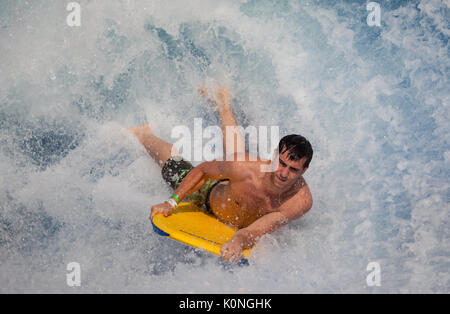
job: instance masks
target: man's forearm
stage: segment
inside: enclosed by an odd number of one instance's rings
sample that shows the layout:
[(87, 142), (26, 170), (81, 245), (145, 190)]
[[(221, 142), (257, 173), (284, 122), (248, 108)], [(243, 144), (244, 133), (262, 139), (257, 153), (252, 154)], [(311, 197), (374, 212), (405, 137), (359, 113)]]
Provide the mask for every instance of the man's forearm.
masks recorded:
[(281, 226), (287, 223), (288, 219), (282, 213), (278, 212), (274, 212), (266, 215), (258, 219), (250, 225), (245, 228), (238, 230), (233, 237), (232, 241), (235, 241), (239, 243), (243, 249), (251, 248), (259, 239), (264, 234), (272, 232)]
[(207, 179), (204, 172), (202, 171), (201, 167), (196, 167), (191, 170), (188, 174), (182, 181), (178, 188), (176, 189), (175, 193), (178, 197), (180, 201), (199, 189), (206, 183)]

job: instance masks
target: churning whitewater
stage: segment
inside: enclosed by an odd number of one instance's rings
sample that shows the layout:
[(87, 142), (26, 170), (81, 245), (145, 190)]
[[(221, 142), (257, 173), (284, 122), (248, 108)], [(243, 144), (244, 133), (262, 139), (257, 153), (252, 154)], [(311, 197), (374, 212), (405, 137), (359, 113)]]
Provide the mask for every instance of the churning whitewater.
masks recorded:
[[(1, 0), (0, 11), (0, 293), (14, 292), (275, 293), (373, 293), (450, 292), (449, 140), (449, 0), (378, 0), (381, 9), (380, 26), (368, 26), (366, 1), (300, 0), (296, 1), (226, 0), (177, 1), (139, 0), (130, 1), (80, 0), (80, 26), (68, 26), (67, 2), (57, 0)], [(205, 127), (220, 124), (214, 108), (197, 93), (198, 86), (228, 86), (239, 125), (280, 126), (280, 136), (297, 132), (311, 140), (315, 155), (305, 177), (312, 191), (314, 206), (305, 216), (261, 240), (253, 250), (249, 267), (228, 268), (216, 257), (156, 235), (148, 218), (150, 206), (166, 199), (170, 192), (161, 177), (161, 170), (127, 128), (148, 123), (159, 137), (172, 142), (171, 129), (182, 124), (193, 130), (193, 119), (201, 118)], [(80, 286), (67, 286), (68, 263), (79, 264), (81, 275)], [(370, 285), (371, 263), (379, 266), (380, 285)]]

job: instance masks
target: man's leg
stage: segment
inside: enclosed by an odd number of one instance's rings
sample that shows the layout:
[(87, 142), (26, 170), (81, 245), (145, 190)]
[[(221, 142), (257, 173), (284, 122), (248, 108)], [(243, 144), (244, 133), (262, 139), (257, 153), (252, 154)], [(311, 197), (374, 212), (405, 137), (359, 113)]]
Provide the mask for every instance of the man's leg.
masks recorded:
[(158, 164), (162, 167), (171, 156), (172, 158), (172, 147), (174, 154), (179, 155), (179, 152), (174, 147), (173, 149), (173, 144), (167, 142), (161, 139), (154, 135), (149, 125), (143, 125), (132, 128), (127, 129), (134, 134), (144, 146), (151, 157), (153, 157)]
[[(199, 91), (203, 96), (207, 97), (210, 102), (217, 106), (220, 118), (221, 126), (223, 137), (223, 146), (224, 156), (233, 153), (245, 153), (245, 141), (241, 134), (239, 130), (234, 116), (232, 110), (230, 103), (229, 91), (225, 87), (218, 90), (216, 99), (208, 95), (208, 91), (204, 87), (200, 87)], [(230, 141), (230, 145), (234, 143), (234, 148), (233, 152), (227, 150), (227, 141)], [(227, 129), (229, 129), (229, 133), (227, 135)], [(232, 136), (232, 138), (228, 138), (228, 136)]]

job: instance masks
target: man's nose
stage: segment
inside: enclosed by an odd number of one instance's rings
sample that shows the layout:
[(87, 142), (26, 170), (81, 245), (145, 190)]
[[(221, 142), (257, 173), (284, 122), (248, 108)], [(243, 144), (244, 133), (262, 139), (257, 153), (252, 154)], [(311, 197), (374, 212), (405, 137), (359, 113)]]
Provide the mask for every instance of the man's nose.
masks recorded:
[(287, 167), (285, 167), (281, 169), (280, 173), (281, 177), (286, 178), (288, 177), (289, 171)]

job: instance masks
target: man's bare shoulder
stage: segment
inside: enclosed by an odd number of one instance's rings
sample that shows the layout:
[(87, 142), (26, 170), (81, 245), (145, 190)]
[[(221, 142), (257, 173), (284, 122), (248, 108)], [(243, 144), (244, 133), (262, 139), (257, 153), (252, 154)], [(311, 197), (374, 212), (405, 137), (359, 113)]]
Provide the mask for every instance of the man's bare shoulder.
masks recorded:
[(301, 183), (301, 187), (295, 196), (297, 198), (297, 202), (299, 200), (304, 200), (308, 202), (312, 207), (312, 201), (313, 203), (312, 195), (309, 186), (304, 178), (302, 177)]
[(224, 161), (233, 163), (233, 167), (234, 167), (242, 169), (246, 168), (249, 169), (259, 169), (260, 165), (265, 164), (270, 164), (270, 161), (264, 160), (254, 156), (247, 153), (233, 153), (235, 154), (227, 155), (224, 160)]
[(264, 160), (258, 157), (256, 157), (247, 153), (243, 154), (234, 154), (233, 158), (233, 167), (238, 171), (242, 172), (246, 176), (252, 175), (253, 178), (255, 176), (260, 177), (262, 169), (268, 169), (271, 163), (271, 160)]

